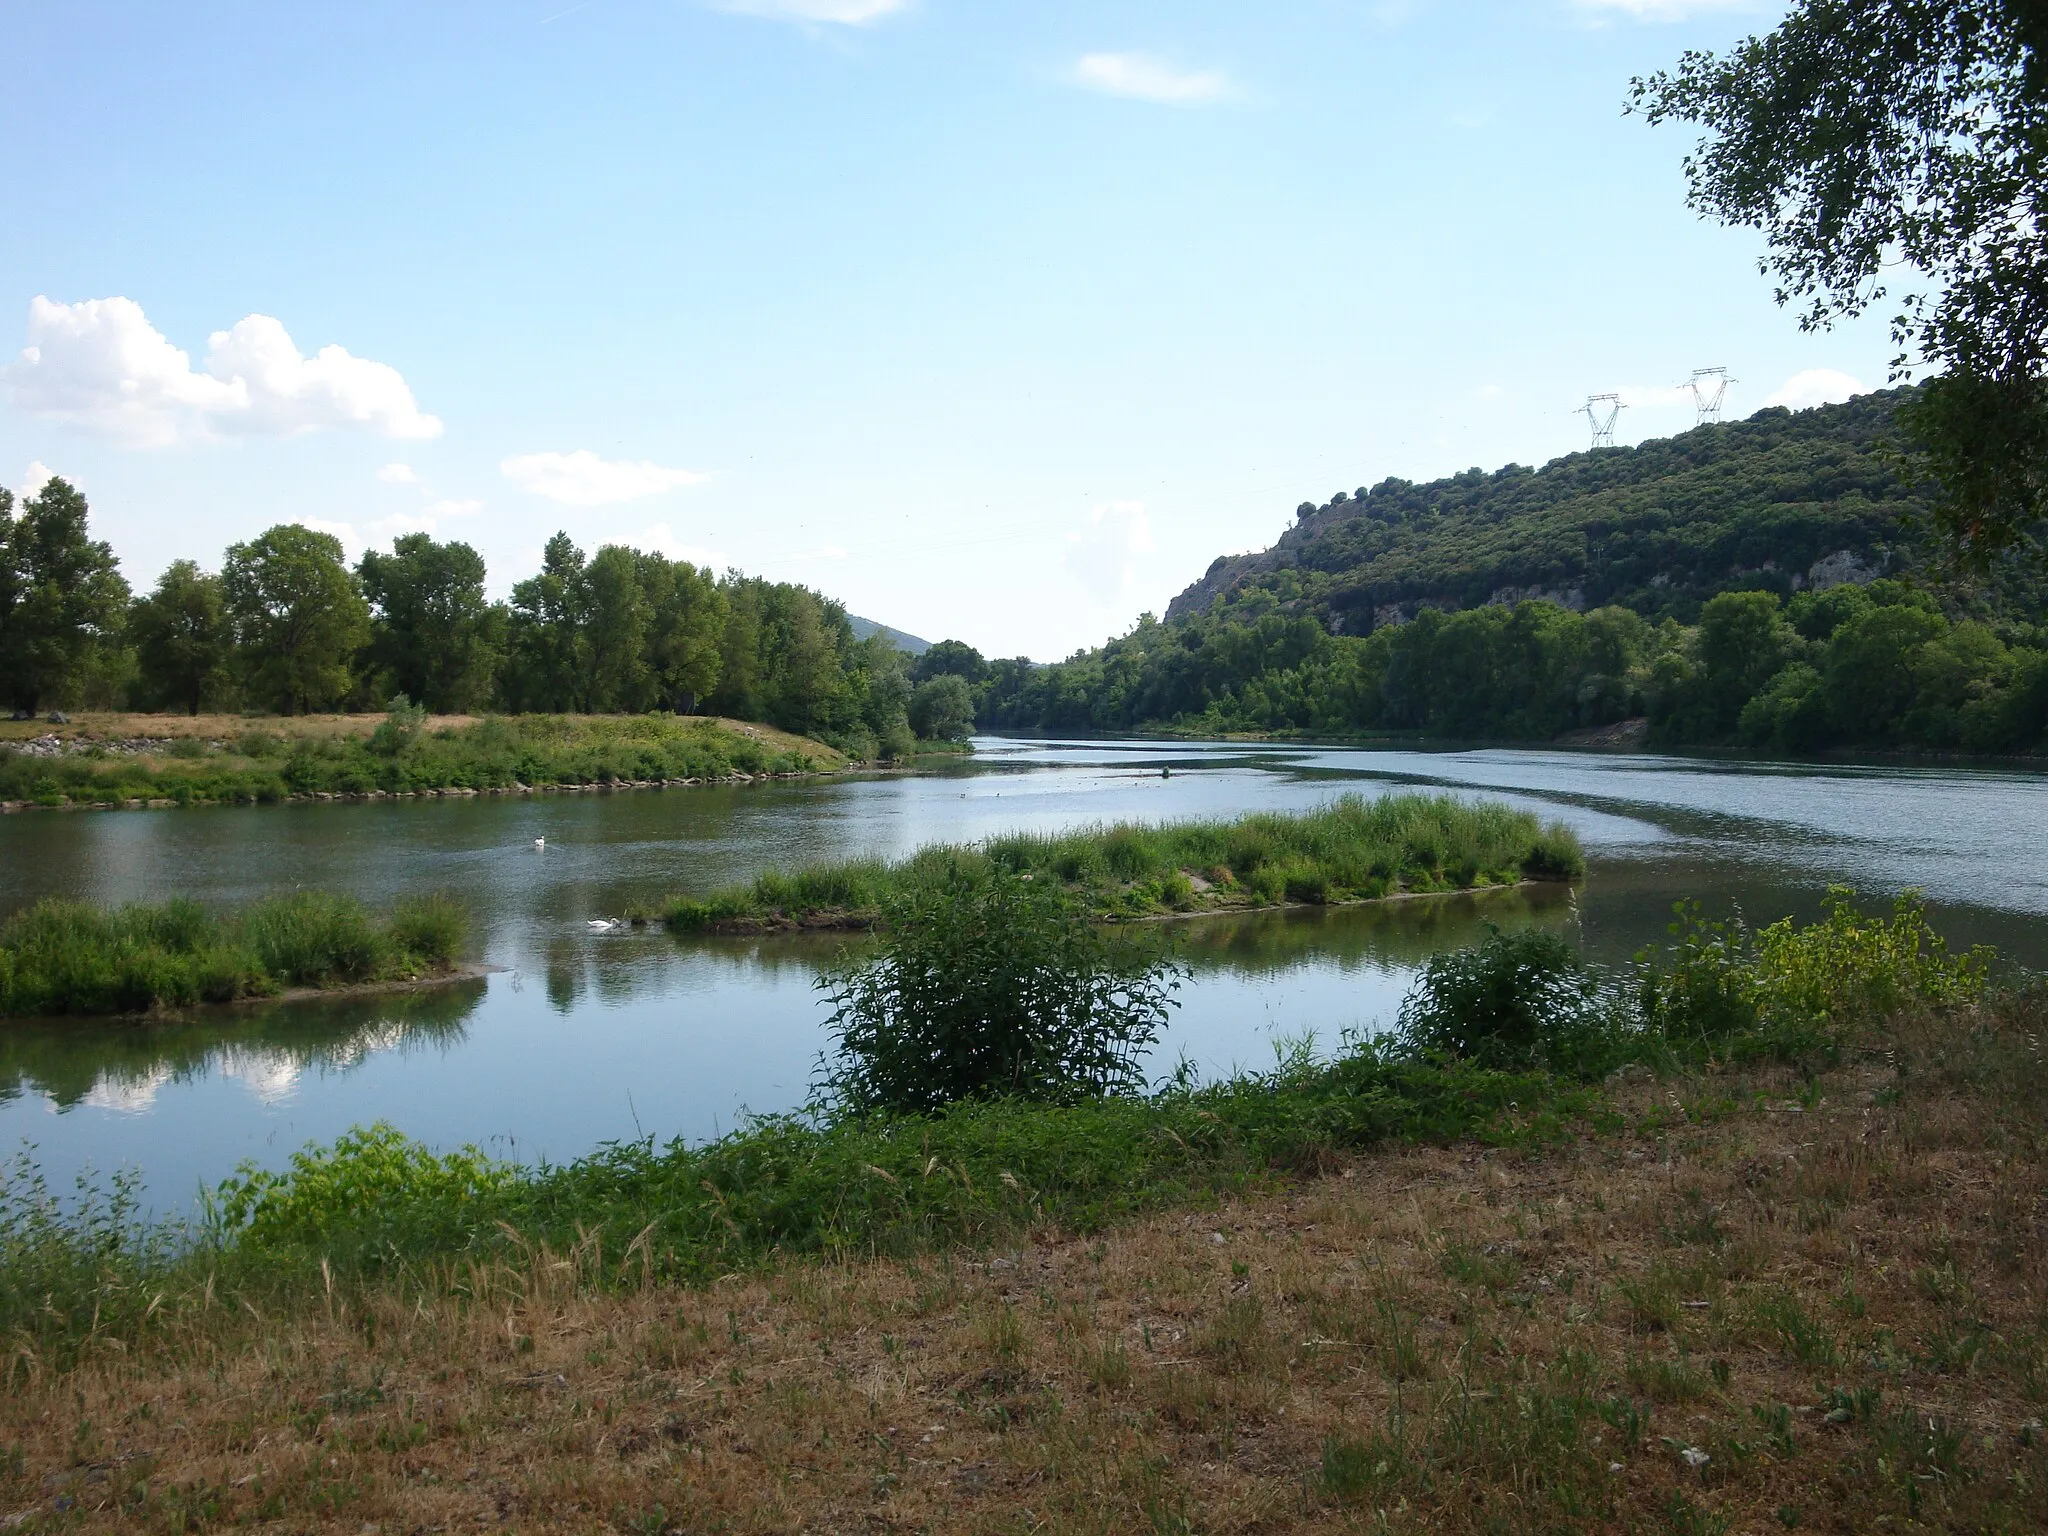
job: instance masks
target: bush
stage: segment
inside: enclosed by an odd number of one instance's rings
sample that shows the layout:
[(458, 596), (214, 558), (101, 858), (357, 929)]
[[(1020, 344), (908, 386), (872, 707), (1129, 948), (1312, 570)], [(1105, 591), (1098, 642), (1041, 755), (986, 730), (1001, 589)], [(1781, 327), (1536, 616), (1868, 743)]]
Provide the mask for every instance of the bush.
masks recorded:
[(1547, 1068), (1586, 1073), (1605, 1069), (1618, 1033), (1614, 1005), (1597, 975), (1588, 971), (1570, 945), (1556, 935), (1532, 929), (1508, 934), (1490, 925), (1489, 937), (1477, 948), (1432, 956), (1400, 1010), (1397, 1038), (1401, 1051), (1420, 1057), (1457, 1057), (1491, 1069)]
[(1920, 893), (1909, 891), (1895, 897), (1890, 917), (1868, 917), (1857, 911), (1854, 891), (1837, 885), (1828, 891), (1823, 919), (1800, 929), (1788, 917), (1753, 934), (1740, 917), (1709, 922), (1695, 903), (1679, 902), (1671, 929), (1674, 941), (1660, 964), (1640, 955), (1639, 1005), (1644, 1022), (1671, 1042), (1699, 1049), (1786, 1054), (1828, 1045), (1857, 1017), (1882, 1016), (1909, 1004), (1949, 1006), (1975, 1001), (1985, 990), (1991, 953), (1982, 947), (1955, 956), (1927, 923)]
[(1008, 1098), (1057, 1103), (1135, 1092), (1143, 1086), (1140, 1058), (1163, 1028), (1181, 972), (1170, 960), (1093, 928), (1077, 899), (1057, 886), (982, 860), (949, 859), (884, 899), (887, 936), (876, 954), (840, 966), (819, 980), (834, 1006), (828, 1025), (837, 1048), (837, 1063), (820, 1065), (823, 1101), (850, 1112), (928, 1113), (968, 1099)]

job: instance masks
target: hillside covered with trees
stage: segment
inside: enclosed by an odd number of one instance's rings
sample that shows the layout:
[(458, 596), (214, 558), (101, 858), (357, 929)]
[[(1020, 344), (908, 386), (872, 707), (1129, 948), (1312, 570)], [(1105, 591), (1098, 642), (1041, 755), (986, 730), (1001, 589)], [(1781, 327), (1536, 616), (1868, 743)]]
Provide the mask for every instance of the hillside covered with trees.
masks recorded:
[(176, 560), (148, 593), (133, 594), (109, 545), (90, 536), (86, 498), (59, 478), (19, 504), (0, 488), (0, 680), (6, 705), (24, 714), (55, 708), (301, 712), (384, 708), (396, 695), (437, 715), (489, 710), (525, 713), (709, 713), (768, 723), (866, 759), (909, 756), (918, 740), (965, 736), (957, 680), (918, 690), (887, 631), (857, 638), (844, 606), (805, 587), (710, 570), (614, 544), (588, 555), (564, 532), (548, 541), (540, 571), (515, 585), (507, 603), (487, 598), (485, 561), (471, 546), (411, 533), (349, 565), (334, 536), (287, 522), (225, 550), (217, 572)]
[(1643, 717), (1653, 743), (1791, 752), (1868, 747), (2012, 753), (2039, 750), (2048, 731), (2048, 630), (2043, 630), (2039, 567), (2016, 555), (1982, 578), (1950, 573), (1924, 535), (1926, 501), (1886, 442), (1899, 391), (1799, 413), (1776, 410), (1635, 447), (1574, 454), (1537, 470), (1474, 471), (1422, 486), (1398, 480), (1301, 508), (1296, 526), (1270, 551), (1220, 561), (1158, 621), (1147, 615), (1130, 634), (1051, 667), (984, 659), (954, 642), (933, 647), (918, 671), (952, 670), (971, 686), (977, 719), (995, 729), (1406, 732), (1441, 738), (1539, 740)]

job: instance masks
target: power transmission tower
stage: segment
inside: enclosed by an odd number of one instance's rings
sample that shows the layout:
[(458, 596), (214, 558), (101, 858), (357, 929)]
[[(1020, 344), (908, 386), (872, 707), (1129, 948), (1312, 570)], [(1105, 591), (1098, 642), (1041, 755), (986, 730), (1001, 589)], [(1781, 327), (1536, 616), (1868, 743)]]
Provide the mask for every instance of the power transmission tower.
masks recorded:
[(1592, 431), (1592, 448), (1615, 447), (1615, 428), (1620, 411), (1626, 408), (1617, 393), (1590, 395), (1579, 413), (1586, 416)]
[(1725, 367), (1713, 367), (1694, 370), (1689, 381), (1679, 387), (1689, 389), (1695, 400), (1697, 426), (1720, 420), (1728, 386), (1736, 381)]

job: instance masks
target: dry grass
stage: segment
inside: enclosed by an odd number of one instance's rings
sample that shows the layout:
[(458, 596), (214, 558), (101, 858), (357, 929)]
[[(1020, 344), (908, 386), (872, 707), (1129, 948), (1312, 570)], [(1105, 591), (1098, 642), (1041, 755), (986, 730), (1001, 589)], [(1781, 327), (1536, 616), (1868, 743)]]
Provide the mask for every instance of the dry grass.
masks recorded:
[(529, 1267), (471, 1275), (442, 1299), (333, 1298), (307, 1318), (207, 1323), (169, 1360), (98, 1359), (0, 1403), (0, 1523), (122, 1529), (729, 1531), (1494, 1531), (2035, 1530), (2048, 1520), (2048, 1477), (2038, 1424), (2047, 1390), (2041, 1070), (2029, 1015), (1995, 1033), (1928, 1024), (1809, 1083), (1779, 1069), (1618, 1087), (1632, 1130), (1539, 1156), (1435, 1148), (1370, 1157), (1241, 1207), (1155, 1219), (1082, 1241), (1053, 1233), (1004, 1255), (788, 1268), (696, 1290), (591, 1295), (576, 1283), (598, 1256), (537, 1254)]

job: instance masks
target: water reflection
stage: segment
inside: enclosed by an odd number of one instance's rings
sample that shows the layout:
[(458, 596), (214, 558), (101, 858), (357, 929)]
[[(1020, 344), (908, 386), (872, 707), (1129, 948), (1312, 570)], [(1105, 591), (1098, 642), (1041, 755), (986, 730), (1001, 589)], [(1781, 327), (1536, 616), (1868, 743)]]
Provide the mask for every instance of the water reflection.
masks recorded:
[(188, 1017), (166, 1022), (26, 1022), (0, 1030), (0, 1104), (33, 1096), (59, 1112), (83, 1107), (131, 1113), (150, 1111), (166, 1087), (213, 1076), (238, 1084), (260, 1103), (275, 1106), (289, 1099), (309, 1075), (322, 1078), (351, 1073), (375, 1055), (451, 1049), (465, 1041), (467, 1023), (487, 993), (479, 978), (407, 993), (196, 1011)]

